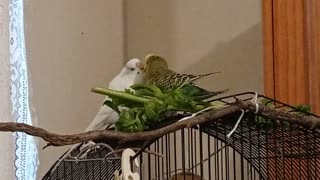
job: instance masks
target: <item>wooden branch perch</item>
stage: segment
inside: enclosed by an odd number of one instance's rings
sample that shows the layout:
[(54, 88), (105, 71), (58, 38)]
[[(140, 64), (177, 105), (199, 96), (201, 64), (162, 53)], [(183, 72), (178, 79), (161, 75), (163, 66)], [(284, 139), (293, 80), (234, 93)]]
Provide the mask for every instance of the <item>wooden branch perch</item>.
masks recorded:
[[(125, 133), (113, 131), (103, 130), (105, 131), (93, 131), (84, 133), (69, 135), (61, 135), (49, 132), (41, 128), (36, 127), (21, 123), (14, 123), (10, 122), (4, 123), (0, 123), (0, 131), (9, 132), (23, 132), (32, 136), (36, 136), (41, 138), (48, 142), (48, 146), (61, 146), (74, 144), (91, 140), (96, 140), (100, 139), (118, 141), (123, 143), (135, 141), (151, 139), (160, 137), (164, 135), (178, 130), (183, 128), (192, 127), (198, 124), (202, 124), (210, 121), (214, 122), (215, 121), (221, 120), (224, 116), (232, 114), (237, 112), (241, 109), (251, 112), (255, 112), (256, 108), (255, 104), (251, 102), (238, 100), (237, 102), (231, 105), (222, 108), (218, 110), (213, 110), (202, 114), (184, 121), (177, 122), (156, 130), (143, 132), (133, 133)], [(276, 110), (272, 108), (261, 105), (259, 105), (259, 114), (264, 117), (272, 119), (294, 123), (305, 127), (310, 128), (320, 127), (320, 119), (312, 116), (303, 116), (299, 115)]]

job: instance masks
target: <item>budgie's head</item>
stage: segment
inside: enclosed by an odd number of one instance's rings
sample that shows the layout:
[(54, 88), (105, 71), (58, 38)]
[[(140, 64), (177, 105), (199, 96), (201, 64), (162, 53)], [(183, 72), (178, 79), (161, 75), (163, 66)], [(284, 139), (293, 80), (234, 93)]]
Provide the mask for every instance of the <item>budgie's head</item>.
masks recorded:
[(126, 63), (125, 68), (129, 71), (134, 71), (143, 70), (144, 68), (143, 64), (139, 59), (135, 58), (134, 58), (130, 60)]
[(141, 83), (139, 82), (143, 80), (143, 64), (139, 59), (135, 58), (129, 60), (126, 64), (121, 73), (122, 74), (133, 79), (135, 79), (134, 81), (137, 83)]
[(145, 65), (144, 70), (145, 76), (147, 76), (168, 68), (168, 65), (166, 60), (159, 56), (152, 54), (150, 54), (145, 57)]

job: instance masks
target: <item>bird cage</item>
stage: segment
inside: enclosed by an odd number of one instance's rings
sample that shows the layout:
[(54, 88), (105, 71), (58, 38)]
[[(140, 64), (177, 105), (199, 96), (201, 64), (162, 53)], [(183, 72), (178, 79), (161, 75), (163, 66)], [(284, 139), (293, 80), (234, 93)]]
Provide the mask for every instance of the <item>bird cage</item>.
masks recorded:
[[(233, 128), (241, 112), (224, 117), (217, 121), (201, 124), (197, 127), (187, 128), (179, 130), (163, 136), (149, 143), (137, 143), (135, 147), (141, 148), (137, 152), (134, 158), (138, 158), (140, 165), (138, 171), (140, 175), (140, 179), (151, 180), (173, 180), (188, 179), (223, 180), (284, 179), (301, 179), (309, 180), (320, 179), (319, 171), (320, 163), (320, 141), (320, 132), (318, 128), (314, 129), (309, 129), (299, 125), (281, 121), (266, 118), (254, 113), (246, 112), (234, 133), (229, 138), (227, 135)], [(54, 172), (49, 171), (43, 179), (114, 179), (113, 173), (117, 170), (121, 172), (121, 159), (109, 148), (104, 148), (91, 152), (86, 160), (82, 160), (78, 162), (72, 159), (65, 159)], [(301, 112), (296, 108), (284, 103), (260, 95), (258, 99), (265, 99), (277, 109), (291, 113), (302, 113), (306, 116), (316, 116), (305, 112)], [(243, 93), (235, 95), (221, 98), (215, 101), (228, 105), (233, 103), (238, 99), (245, 101), (249, 101), (254, 93)]]

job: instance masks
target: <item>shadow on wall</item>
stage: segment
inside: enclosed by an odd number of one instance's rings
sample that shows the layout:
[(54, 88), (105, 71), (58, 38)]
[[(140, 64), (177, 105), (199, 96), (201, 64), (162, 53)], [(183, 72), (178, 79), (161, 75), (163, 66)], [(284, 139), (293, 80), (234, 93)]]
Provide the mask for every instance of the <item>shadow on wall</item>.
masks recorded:
[(262, 44), (262, 40), (261, 35), (262, 31), (261, 24), (256, 24), (244, 32), (229, 41), (218, 43), (208, 54), (198, 61), (182, 71), (195, 74), (219, 71), (222, 73), (199, 80), (199, 84), (202, 86), (212, 90), (219, 90), (227, 88), (230, 89), (229, 94), (231, 94), (248, 91), (256, 91), (262, 93), (263, 91), (263, 79)]
[[(221, 71), (222, 73), (200, 80), (199, 84), (204, 87), (213, 90), (230, 89), (229, 94), (247, 91), (263, 92), (262, 43), (262, 30), (259, 18), (249, 18), (251, 15), (244, 10), (228, 15), (220, 9), (234, 10), (236, 7), (227, 3), (222, 3), (207, 1), (201, 4), (189, 2), (164, 0), (162, 1), (138, 0), (134, 1), (124, 0), (125, 18), (125, 32), (126, 36), (125, 41), (126, 47), (125, 52), (128, 59), (136, 57), (142, 59), (149, 53), (159, 54), (167, 59), (170, 67), (180, 72), (197, 74), (215, 71)], [(246, 30), (240, 30), (244, 25), (248, 25)], [(224, 41), (219, 43), (220, 39), (226, 39), (229, 41)], [(232, 27), (228, 33), (222, 33)], [(222, 38), (218, 38), (219, 33), (221, 33)], [(232, 37), (229, 36), (232, 34), (239, 34)], [(220, 6), (212, 6), (217, 3)], [(186, 62), (183, 66), (180, 64)], [(191, 22), (193, 26), (189, 26)], [(239, 12), (241, 16), (237, 15)]]
[(134, 58), (144, 59), (146, 55), (151, 53), (164, 55), (172, 57), (172, 53), (173, 47), (172, 48), (173, 37), (174, 33), (172, 31), (173, 17), (172, 13), (173, 9), (171, 0), (156, 1), (144, 0), (131, 1), (129, 0), (124, 0), (123, 4), (124, 8), (125, 40), (125, 57), (128, 57), (125, 62), (129, 59)]

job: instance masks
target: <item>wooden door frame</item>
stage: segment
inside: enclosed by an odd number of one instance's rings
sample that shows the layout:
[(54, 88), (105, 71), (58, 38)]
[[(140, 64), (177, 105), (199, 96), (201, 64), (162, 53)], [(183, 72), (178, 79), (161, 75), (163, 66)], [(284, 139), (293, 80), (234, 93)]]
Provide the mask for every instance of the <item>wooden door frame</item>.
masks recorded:
[(315, 113), (320, 114), (320, 1), (318, 0), (307, 0), (305, 1), (306, 5), (306, 20), (307, 40), (306, 44), (307, 52), (307, 56), (309, 63), (309, 91), (310, 95), (309, 102)]
[(264, 94), (272, 98), (275, 98), (275, 88), (274, 81), (275, 83), (274, 64), (274, 51), (273, 53), (274, 48), (274, 44), (273, 39), (274, 35), (273, 30), (273, 0), (263, 0), (262, 3), (262, 8), (263, 28), (263, 45), (264, 49), (263, 53), (264, 63)]
[(262, 0), (263, 33), (264, 59), (264, 91), (267, 96), (292, 104), (309, 104), (316, 113), (320, 114), (320, 26), (320, 0)]

